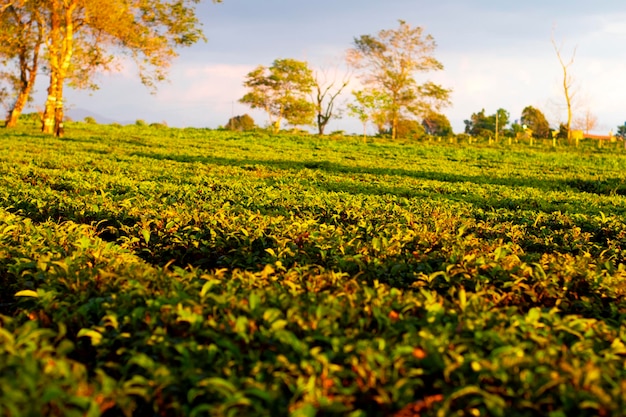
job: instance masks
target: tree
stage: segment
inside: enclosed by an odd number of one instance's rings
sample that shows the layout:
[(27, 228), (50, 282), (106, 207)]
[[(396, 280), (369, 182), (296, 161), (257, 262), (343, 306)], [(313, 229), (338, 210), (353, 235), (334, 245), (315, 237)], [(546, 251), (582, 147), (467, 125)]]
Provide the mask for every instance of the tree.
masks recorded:
[(596, 115), (592, 113), (590, 108), (586, 108), (583, 115), (581, 117), (574, 119), (573, 124), (573, 128), (578, 130), (582, 130), (584, 133), (588, 133), (594, 129), (597, 125), (598, 120)]
[(430, 112), (424, 117), (422, 121), (422, 125), (426, 133), (433, 136), (437, 136), (444, 137), (449, 136), (453, 134), (452, 128), (450, 122), (446, 116), (440, 113), (434, 112)]
[(500, 135), (504, 134), (506, 131), (506, 127), (509, 123), (510, 116), (509, 112), (502, 108), (499, 108), (493, 116), (495, 120), (495, 140), (497, 141)]
[(363, 124), (363, 134), (364, 142), (366, 139), (367, 123), (371, 121), (378, 127), (379, 134), (384, 129), (385, 119), (385, 114), (381, 109), (388, 107), (388, 98), (386, 95), (374, 90), (367, 91), (361, 90), (352, 92), (354, 98), (353, 102), (348, 104), (348, 110), (350, 115), (358, 117)]
[(39, 25), (43, 28), (43, 41), (46, 49), (47, 69), (49, 76), (48, 92), (44, 110), (42, 131), (62, 135), (64, 86), (67, 82), (76, 87), (94, 87), (92, 77), (97, 69), (111, 69), (114, 62), (114, 53), (123, 52), (128, 53), (138, 65), (142, 82), (152, 88), (156, 82), (164, 79), (171, 60), (176, 56), (175, 47), (188, 46), (203, 38), (199, 22), (195, 14), (195, 6), (200, 0), (135, 0), (131, 2), (124, 0), (101, 1), (97, 0), (14, 0), (13, 5), (20, 13), (31, 14), (37, 9)]
[(469, 134), (476, 137), (483, 137), (490, 136), (496, 124), (492, 125), (485, 113), (485, 109), (482, 109), (480, 112), (472, 114), (469, 120), (464, 120), (465, 128), (465, 133)]
[(239, 101), (254, 109), (258, 108), (265, 110), (275, 133), (279, 131), (283, 118), (290, 124), (294, 126), (312, 124), (316, 106), (307, 99), (307, 95), (311, 93), (315, 83), (312, 72), (307, 63), (291, 59), (276, 59), (270, 67), (259, 66), (247, 74), (244, 86), (249, 90)]
[(524, 132), (524, 130), (523, 126), (519, 123), (518, 124), (518, 120), (516, 120), (511, 124), (510, 128), (505, 131), (506, 134), (513, 137), (517, 137)]
[(0, 106), (7, 108), (8, 106), (7, 101), (8, 103), (8, 93), (7, 88), (6, 86), (2, 84), (3, 80), (1, 76), (0, 78)]
[(617, 128), (616, 136), (622, 138), (620, 139), (626, 140), (626, 121), (623, 125), (619, 125)]
[(354, 101), (348, 104), (347, 108), (350, 115), (357, 117), (361, 122), (363, 126), (363, 138), (365, 142), (367, 133), (367, 124), (370, 120), (372, 114), (375, 107), (373, 96), (364, 94), (364, 91), (353, 91)]
[[(405, 119), (403, 118), (399, 120), (397, 127), (397, 138), (414, 139), (418, 139), (424, 136), (425, 132), (425, 129), (419, 121), (412, 119)], [(380, 134), (388, 135), (391, 133), (389, 128), (387, 131), (382, 131), (378, 133)]]
[(566, 125), (563, 123), (561, 123), (560, 122), (558, 131), (556, 133), (556, 138), (559, 139), (567, 139), (569, 130), (568, 130)]
[(338, 82), (336, 76), (330, 79), (326, 71), (321, 71), (323, 73), (315, 72), (314, 77), (314, 103), (316, 110), (316, 120), (319, 136), (323, 135), (326, 126), (332, 117), (337, 117), (337, 113), (335, 110), (335, 101), (349, 83), (349, 76)]
[(561, 67), (563, 74), (562, 86), (567, 110), (567, 137), (568, 141), (571, 140), (571, 135), (573, 116), (572, 110), (575, 93), (573, 86), (573, 79), (569, 73), (569, 68), (573, 63), (577, 48), (575, 47), (570, 58), (567, 62), (562, 58), (561, 51), (561, 47), (557, 47), (554, 37), (552, 37), (552, 43)]
[(531, 106), (528, 106), (523, 109), (521, 117), (521, 123), (533, 131), (533, 135), (537, 138), (546, 138), (550, 136), (550, 129), (549, 124), (546, 119), (543, 113), (539, 110)]
[(472, 114), (470, 119), (464, 121), (465, 125), (465, 133), (467, 133), (477, 137), (490, 137), (494, 136), (497, 139), (499, 135), (503, 134), (509, 122), (509, 113), (505, 109), (501, 108), (492, 115), (487, 116), (484, 109), (477, 113)]
[(255, 129), (256, 125), (252, 117), (247, 114), (231, 117), (225, 127), (225, 129), (233, 131), (247, 131)]
[[(5, 80), (8, 86), (5, 91), (5, 99), (8, 103), (9, 90), (13, 99), (7, 106), (8, 111), (6, 122), (6, 127), (12, 127), (16, 126), (20, 115), (30, 98), (39, 68), (39, 60), (41, 48), (43, 43), (44, 29), (41, 19), (41, 13), (38, 7), (26, 7), (27, 3), (39, 3), (25, 0), (15, 1), (0, 0), (3, 10), (0, 16), (0, 60), (8, 70), (2, 71), (0, 77)], [(15, 68), (10, 67), (15, 64)]]
[(432, 56), (436, 46), (433, 36), (424, 34), (422, 27), (412, 27), (401, 19), (398, 29), (379, 31), (377, 36), (365, 35), (355, 38), (353, 48), (349, 49), (347, 59), (350, 66), (363, 72), (360, 77), (366, 92), (376, 91), (387, 96), (387, 106), (381, 109), (386, 118), (386, 123), (390, 125), (393, 139), (397, 134), (398, 121), (402, 118), (411, 118), (411, 116), (422, 116), (436, 110), (449, 103), (450, 91), (429, 81), (419, 85), (415, 79), (416, 73), (443, 69), (443, 65)]

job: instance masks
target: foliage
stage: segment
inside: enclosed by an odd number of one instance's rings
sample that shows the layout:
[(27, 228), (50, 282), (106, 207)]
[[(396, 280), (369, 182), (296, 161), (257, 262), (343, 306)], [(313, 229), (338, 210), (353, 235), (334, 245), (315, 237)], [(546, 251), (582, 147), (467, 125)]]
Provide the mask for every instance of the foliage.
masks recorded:
[(293, 126), (312, 124), (315, 113), (315, 106), (307, 99), (307, 95), (311, 92), (315, 84), (312, 72), (307, 63), (291, 59), (276, 59), (270, 67), (259, 66), (254, 70), (247, 74), (244, 85), (249, 91), (240, 99), (241, 103), (248, 104), (252, 109), (261, 108), (267, 113), (274, 132), (278, 133), (283, 119)]
[(622, 125), (620, 125), (617, 127), (616, 136), (617, 136), (623, 139), (626, 139), (626, 123)]
[(380, 110), (388, 106), (388, 97), (383, 93), (371, 90), (369, 91), (359, 90), (361, 91), (353, 91), (352, 94), (354, 98), (354, 101), (348, 104), (348, 110), (350, 114), (359, 118), (363, 125), (363, 137), (366, 138), (367, 127), (367, 123), (371, 121), (377, 126), (379, 132), (383, 131), (386, 123), (386, 116), (383, 110)]
[(509, 122), (509, 113), (504, 109), (500, 108), (493, 115), (487, 116), (484, 109), (477, 113), (473, 113), (470, 119), (464, 121), (465, 125), (465, 132), (476, 137), (491, 137), (495, 136), (497, 125), (498, 134), (500, 135), (504, 133)]
[(444, 137), (451, 136), (453, 132), (449, 119), (443, 114), (434, 112), (429, 112), (422, 120), (422, 125), (426, 134), (434, 136)]
[[(396, 134), (397, 138), (408, 139), (418, 139), (422, 137), (426, 134), (425, 128), (417, 120), (407, 119), (401, 119), (399, 121)], [(391, 133), (390, 129), (386, 130), (379, 131), (379, 134), (384, 135), (391, 137)]]
[(97, 120), (93, 117), (91, 116), (87, 116), (84, 118), (84, 122), (92, 125), (97, 124)]
[(505, 135), (512, 137), (517, 137), (523, 134), (525, 130), (521, 124), (520, 124), (517, 119), (515, 122), (511, 123), (510, 127), (507, 132), (505, 130)]
[[(15, 37), (19, 34), (24, 34), (19, 39), (21, 49), (16, 49), (19, 58), (28, 57), (30, 74), (36, 74), (36, 57), (38, 45), (45, 44), (46, 67), (49, 78), (48, 92), (43, 118), (43, 133), (63, 135), (63, 92), (66, 82), (77, 87), (96, 87), (92, 82), (94, 74), (99, 70), (115, 68), (114, 53), (127, 52), (138, 65), (142, 82), (153, 87), (155, 82), (164, 79), (169, 64), (176, 54), (175, 48), (190, 45), (204, 38), (195, 12), (195, 6), (198, 0), (182, 0), (173, 2), (158, 0), (143, 0), (128, 2), (120, 0), (104, 2), (95, 0), (80, 0), (20, 1), (0, 0), (2, 33)], [(10, 10), (20, 17), (7, 22), (6, 16)], [(23, 21), (34, 23), (25, 31)]]
[(0, 403), (0, 415), (99, 416), (288, 415), (511, 415), (622, 415), (626, 405), (626, 194), (624, 149), (566, 148), (558, 153), (542, 146), (388, 142), (363, 144), (350, 137), (327, 141), (316, 137), (133, 126), (117, 127), (80, 124), (73, 125), (67, 139), (47, 138), (26, 129), (0, 132)]
[(247, 131), (252, 130), (256, 128), (255, 122), (251, 116), (247, 114), (243, 114), (245, 115), (240, 115), (230, 118), (225, 126), (225, 129), (233, 131)]
[(11, 96), (6, 123), (6, 127), (15, 127), (24, 108), (31, 99), (31, 93), (34, 86), (39, 66), (40, 51), (44, 40), (44, 30), (41, 13), (39, 7), (23, 7), (29, 2), (10, 0), (0, 0), (0, 57), (0, 61), (4, 66), (4, 70), (0, 71), (0, 80), (9, 85), (3, 89), (5, 102)]
[(41, 122), (41, 116), (39, 113), (35, 112), (31, 112), (27, 113), (21, 113), (18, 119), (18, 125), (25, 126), (30, 126), (38, 124)]
[(550, 129), (549, 124), (543, 113), (539, 110), (531, 106), (528, 106), (523, 109), (521, 117), (521, 123), (527, 127), (532, 130), (534, 136), (538, 138), (546, 138), (550, 136)]
[(413, 27), (401, 20), (397, 29), (381, 30), (377, 36), (363, 35), (354, 39), (354, 47), (348, 51), (348, 62), (354, 69), (363, 71), (360, 78), (365, 87), (364, 95), (384, 95), (386, 106), (379, 109), (385, 116), (385, 121), (391, 129), (393, 138), (395, 138), (399, 120), (413, 116), (422, 116), (449, 103), (450, 91), (429, 81), (419, 85), (415, 78), (416, 73), (443, 69), (443, 65), (432, 56), (436, 46), (433, 36), (424, 34), (422, 27)]
[(560, 123), (559, 125), (559, 129), (557, 133), (557, 138), (562, 139), (567, 139), (569, 135), (570, 136), (567, 125), (563, 123)]

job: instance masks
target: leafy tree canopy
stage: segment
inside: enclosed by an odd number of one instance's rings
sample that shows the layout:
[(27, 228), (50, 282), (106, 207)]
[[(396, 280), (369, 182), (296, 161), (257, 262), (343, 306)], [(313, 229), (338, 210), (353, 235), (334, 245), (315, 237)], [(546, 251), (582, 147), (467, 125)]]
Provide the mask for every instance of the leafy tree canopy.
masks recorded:
[(225, 126), (225, 129), (235, 131), (247, 131), (255, 129), (256, 125), (252, 117), (247, 114), (243, 114), (245, 115), (240, 115), (230, 118), (228, 122)]
[(626, 139), (626, 121), (624, 124), (617, 127), (616, 136), (617, 136), (623, 139)]
[[(418, 120), (412, 119), (400, 119), (398, 125), (396, 134), (397, 138), (408, 139), (418, 139), (422, 137), (426, 134), (425, 128), (420, 124)], [(392, 132), (390, 128), (384, 130), (380, 130), (379, 134), (387, 136), (390, 136)]]
[(0, 63), (4, 66), (0, 71), (0, 80), (4, 101), (4, 106), (7, 110), (6, 127), (15, 127), (24, 108), (30, 99), (39, 68), (40, 53), (44, 40), (45, 29), (40, 8), (25, 7), (27, 0), (0, 0), (1, 7), (0, 20)]
[(528, 106), (523, 109), (521, 117), (521, 123), (527, 127), (532, 130), (534, 136), (538, 138), (546, 138), (550, 136), (550, 127), (548, 122), (546, 118), (542, 112), (532, 106)]
[(392, 137), (396, 138), (399, 121), (403, 118), (409, 119), (413, 116), (421, 116), (448, 104), (451, 91), (429, 81), (419, 85), (415, 78), (416, 73), (441, 70), (443, 66), (433, 55), (436, 45), (433, 36), (425, 34), (421, 27), (414, 27), (401, 20), (397, 29), (379, 31), (378, 36), (364, 35), (354, 39), (353, 48), (348, 50), (348, 62), (352, 67), (361, 72), (360, 78), (367, 91), (376, 91), (387, 96), (387, 106), (380, 109), (391, 129)]
[(422, 121), (422, 125), (426, 133), (430, 135), (443, 137), (452, 135), (453, 131), (449, 119), (443, 114), (435, 112), (431, 112), (425, 116)]
[(37, 23), (22, 44), (37, 45), (37, 37), (41, 36), (45, 48), (46, 68), (49, 76), (48, 95), (43, 116), (43, 132), (48, 133), (62, 134), (64, 87), (67, 83), (79, 87), (94, 87), (92, 76), (99, 70), (115, 69), (115, 55), (121, 52), (130, 55), (138, 65), (142, 82), (150, 87), (165, 78), (170, 62), (176, 55), (176, 47), (188, 46), (204, 38), (199, 21), (195, 13), (195, 7), (199, 0), (135, 0), (130, 2), (125, 0), (0, 0), (0, 9), (4, 18), (6, 11), (13, 10), (20, 19), (13, 19), (14, 25), (3, 18), (1, 24), (0, 38), (7, 36), (19, 37), (25, 26), (19, 22), (32, 21)]
[(270, 67), (259, 66), (247, 75), (244, 84), (248, 91), (239, 101), (254, 109), (258, 108), (265, 110), (275, 133), (279, 131), (283, 119), (293, 126), (312, 124), (315, 113), (315, 105), (309, 101), (307, 97), (315, 85), (313, 74), (307, 63), (292, 59), (276, 59)]
[(498, 134), (502, 134), (505, 130), (509, 122), (510, 114), (504, 109), (500, 108), (493, 115), (486, 115), (484, 109), (477, 113), (473, 113), (470, 119), (464, 121), (465, 125), (465, 133), (467, 133), (477, 137), (490, 137), (495, 135), (497, 125)]

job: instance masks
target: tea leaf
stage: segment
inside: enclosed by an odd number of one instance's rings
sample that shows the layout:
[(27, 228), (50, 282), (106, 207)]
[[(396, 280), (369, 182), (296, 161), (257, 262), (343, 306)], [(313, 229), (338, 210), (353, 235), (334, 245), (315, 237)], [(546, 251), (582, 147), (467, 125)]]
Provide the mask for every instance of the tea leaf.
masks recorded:
[(14, 294), (17, 297), (31, 297), (38, 298), (39, 296), (37, 292), (32, 290), (21, 290)]

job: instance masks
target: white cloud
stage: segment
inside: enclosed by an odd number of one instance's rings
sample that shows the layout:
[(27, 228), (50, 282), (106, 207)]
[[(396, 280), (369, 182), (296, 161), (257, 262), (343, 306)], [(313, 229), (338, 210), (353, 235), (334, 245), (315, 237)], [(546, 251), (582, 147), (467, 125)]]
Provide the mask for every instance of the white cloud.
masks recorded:
[(206, 65), (196, 65), (178, 66), (171, 76), (171, 84), (162, 89), (156, 98), (160, 102), (192, 104), (209, 100), (213, 101), (217, 100), (227, 102), (241, 98), (244, 92), (243, 82), (247, 73), (254, 68), (246, 65), (230, 65), (226, 64)]

